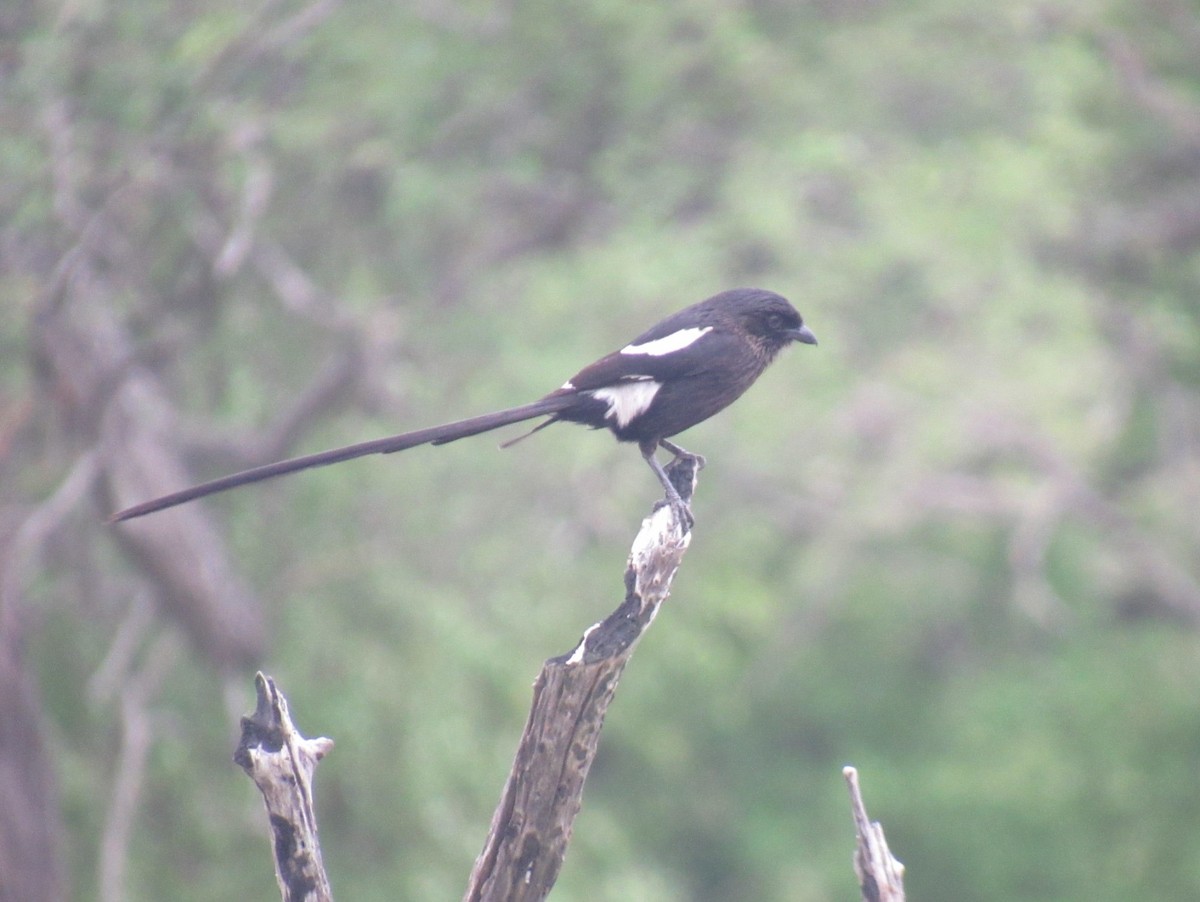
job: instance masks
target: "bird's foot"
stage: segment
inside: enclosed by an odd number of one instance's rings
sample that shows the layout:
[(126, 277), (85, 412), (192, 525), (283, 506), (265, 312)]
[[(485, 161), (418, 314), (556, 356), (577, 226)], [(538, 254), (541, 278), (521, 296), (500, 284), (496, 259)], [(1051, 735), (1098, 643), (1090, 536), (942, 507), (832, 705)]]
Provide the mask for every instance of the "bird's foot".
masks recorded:
[(670, 507), (682, 526), (684, 533), (691, 531), (694, 525), (694, 517), (687, 503), (676, 494), (674, 497), (668, 496), (656, 504), (654, 510), (656, 512), (664, 507)]
[(680, 498), (676, 498), (669, 501), (677, 517), (683, 526), (683, 532), (689, 532), (694, 526), (694, 517), (688, 505)]
[[(690, 532), (695, 522), (688, 503), (684, 501), (683, 494), (691, 496), (697, 471), (704, 466), (704, 460), (701, 456), (690, 453), (670, 442), (643, 442), (641, 448), (643, 456), (658, 478), (664, 489), (666, 499), (654, 508), (658, 510), (662, 504), (669, 504), (680, 523), (684, 533)], [(660, 445), (676, 456), (665, 468), (655, 459), (654, 452)]]

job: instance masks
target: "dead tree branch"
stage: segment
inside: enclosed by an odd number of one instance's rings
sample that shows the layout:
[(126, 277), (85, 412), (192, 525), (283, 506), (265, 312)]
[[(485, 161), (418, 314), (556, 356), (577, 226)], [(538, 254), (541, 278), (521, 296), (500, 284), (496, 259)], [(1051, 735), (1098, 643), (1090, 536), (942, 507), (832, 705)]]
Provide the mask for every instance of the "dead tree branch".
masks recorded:
[[(532, 709), (485, 845), (473, 868), (465, 898), (469, 902), (521, 902), (546, 898), (558, 876), (581, 804), (583, 788), (598, 747), (604, 717), (632, 651), (668, 596), (672, 580), (690, 543), (690, 529), (681, 523), (676, 512), (664, 501), (645, 520), (633, 544), (625, 575), (626, 598), (605, 620), (588, 627), (572, 652), (546, 661), (535, 685)], [(242, 736), (234, 758), (262, 791), (272, 829), (277, 878), (284, 902), (322, 902), (332, 899), (320, 852), (311, 785), (316, 764), (332, 747), (331, 739), (303, 739), (291, 722), (286, 701), (272, 680), (260, 673), (256, 676), (257, 708), (253, 716), (242, 718)], [(692, 498), (702, 460), (681, 458), (666, 469), (684, 501)]]
[(241, 719), (242, 735), (233, 759), (253, 780), (263, 796), (271, 827), (277, 879), (284, 902), (331, 902), (332, 898), (319, 847), (312, 783), (316, 765), (333, 748), (333, 741), (327, 738), (306, 739), (296, 729), (291, 720), (286, 700), (272, 679), (259, 672), (255, 679), (257, 702), (255, 714)]
[[(604, 718), (622, 672), (638, 640), (657, 614), (689, 543), (690, 534), (669, 506), (662, 505), (644, 521), (632, 547), (625, 575), (626, 599), (604, 620), (589, 627), (571, 653), (547, 660), (535, 684), (532, 708), (488, 836), (473, 869), (464, 902), (524, 902), (546, 898), (558, 876), (580, 807), (584, 784), (597, 750)], [(699, 463), (680, 458), (667, 469), (685, 502), (694, 492)]]
[(870, 820), (867, 814), (858, 782), (858, 772), (854, 767), (848, 766), (842, 770), (849, 790), (856, 833), (856, 849), (854, 857), (854, 865), (864, 902), (904, 902), (903, 876), (905, 867), (890, 853), (881, 825)]

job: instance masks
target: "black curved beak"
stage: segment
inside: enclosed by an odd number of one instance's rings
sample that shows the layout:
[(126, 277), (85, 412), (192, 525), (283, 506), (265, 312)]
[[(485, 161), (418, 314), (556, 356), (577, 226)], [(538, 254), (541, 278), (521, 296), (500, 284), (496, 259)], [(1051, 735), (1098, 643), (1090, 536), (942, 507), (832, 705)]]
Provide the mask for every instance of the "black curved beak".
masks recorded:
[(817, 339), (813, 332), (805, 325), (801, 325), (798, 329), (790, 330), (789, 334), (792, 339), (799, 342), (812, 345), (818, 345)]

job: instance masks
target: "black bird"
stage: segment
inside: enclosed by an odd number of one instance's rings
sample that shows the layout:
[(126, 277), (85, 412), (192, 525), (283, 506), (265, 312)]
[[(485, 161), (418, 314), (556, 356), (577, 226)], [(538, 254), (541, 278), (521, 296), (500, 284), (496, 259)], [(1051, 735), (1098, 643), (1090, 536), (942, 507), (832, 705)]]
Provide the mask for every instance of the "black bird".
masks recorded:
[(603, 357), (576, 374), (560, 388), (532, 403), (459, 421), (264, 465), (205, 483), (127, 508), (111, 516), (110, 522), (128, 520), (218, 492), (303, 469), (322, 466), (376, 453), (393, 453), (426, 444), (438, 445), (541, 416), (549, 417), (528, 433), (501, 445), (506, 447), (556, 422), (567, 421), (610, 430), (620, 442), (635, 442), (666, 491), (667, 499), (689, 526), (691, 515), (654, 454), (661, 446), (677, 457), (696, 457), (667, 439), (711, 417), (741, 396), (757, 379), (782, 348), (795, 341), (816, 345), (816, 338), (786, 298), (758, 288), (728, 290), (667, 317), (621, 349)]

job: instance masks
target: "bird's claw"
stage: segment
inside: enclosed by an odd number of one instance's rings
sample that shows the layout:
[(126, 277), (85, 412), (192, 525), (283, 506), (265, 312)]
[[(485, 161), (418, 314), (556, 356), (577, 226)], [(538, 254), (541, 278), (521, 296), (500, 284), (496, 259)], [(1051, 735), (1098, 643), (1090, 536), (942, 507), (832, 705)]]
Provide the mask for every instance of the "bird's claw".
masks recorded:
[(694, 526), (694, 517), (687, 503), (680, 496), (672, 497), (668, 497), (658, 502), (655, 506), (655, 511), (662, 509), (665, 506), (670, 507), (683, 527), (683, 532), (689, 532)]
[(688, 532), (694, 527), (694, 517), (687, 504), (680, 499), (677, 503), (672, 502), (671, 505), (677, 517), (683, 525), (683, 532)]

